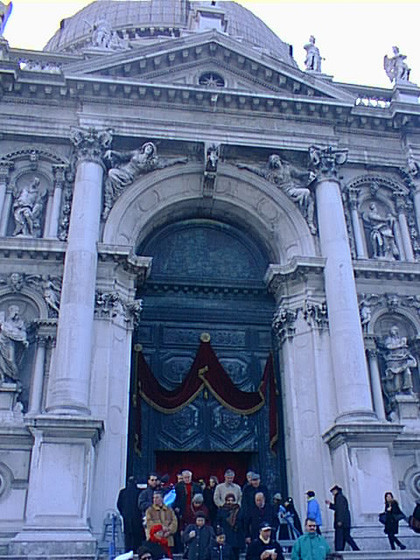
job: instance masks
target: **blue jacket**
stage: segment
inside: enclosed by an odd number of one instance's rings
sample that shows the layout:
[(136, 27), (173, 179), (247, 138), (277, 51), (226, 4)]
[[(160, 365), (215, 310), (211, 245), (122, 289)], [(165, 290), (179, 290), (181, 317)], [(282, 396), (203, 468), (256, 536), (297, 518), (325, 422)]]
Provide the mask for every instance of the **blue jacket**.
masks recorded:
[(318, 502), (315, 497), (313, 497), (308, 499), (307, 506), (307, 518), (312, 520), (316, 522), (317, 527), (322, 525), (322, 519), (320, 507)]

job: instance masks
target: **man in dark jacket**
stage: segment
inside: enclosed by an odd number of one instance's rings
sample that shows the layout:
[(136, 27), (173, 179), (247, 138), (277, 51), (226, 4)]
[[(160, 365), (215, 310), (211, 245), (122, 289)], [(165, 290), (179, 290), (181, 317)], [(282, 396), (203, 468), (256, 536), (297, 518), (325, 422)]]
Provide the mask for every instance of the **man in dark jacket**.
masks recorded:
[(248, 546), (246, 554), (246, 560), (285, 560), (280, 547), (276, 540), (272, 536), (272, 528), (269, 523), (265, 522), (261, 524), (258, 538), (252, 541), (252, 543)]
[(244, 513), (244, 524), (245, 540), (248, 545), (259, 536), (259, 530), (262, 523), (267, 522), (270, 527), (277, 528), (278, 524), (277, 518), (270, 504), (266, 503), (264, 494), (261, 492), (256, 492), (254, 499), (254, 504)]
[(180, 519), (180, 529), (183, 530), (185, 526), (184, 517), (186, 509), (191, 507), (192, 498), (197, 494), (202, 494), (202, 489), (198, 483), (192, 482), (192, 472), (188, 470), (184, 470), (182, 473), (182, 482), (177, 483), (175, 487), (176, 497), (173, 508)]
[(346, 541), (353, 550), (360, 550), (350, 534), (351, 528), (351, 518), (347, 499), (342, 493), (342, 488), (336, 484), (329, 490), (334, 495), (334, 502), (327, 500), (324, 502), (334, 511), (335, 547), (335, 551), (343, 551), (345, 547)]
[(142, 526), (141, 521), (141, 514), (138, 508), (138, 498), (141, 490), (138, 488), (134, 476), (129, 476), (126, 487), (120, 490), (117, 502), (117, 508), (123, 518), (124, 524), (125, 550), (127, 552), (133, 550), (135, 552), (140, 544), (141, 536), (141, 530)]
[(138, 506), (141, 512), (142, 516), (144, 516), (147, 509), (152, 505), (153, 501), (153, 495), (159, 484), (159, 476), (155, 473), (150, 473), (147, 482), (147, 486), (141, 493), (138, 500)]
[(188, 555), (188, 560), (207, 560), (209, 557), (211, 543), (214, 541), (215, 537), (214, 531), (212, 527), (205, 524), (206, 520), (205, 514), (202, 512), (197, 512), (195, 524), (190, 524), (186, 526), (182, 538), (185, 545), (187, 545)]

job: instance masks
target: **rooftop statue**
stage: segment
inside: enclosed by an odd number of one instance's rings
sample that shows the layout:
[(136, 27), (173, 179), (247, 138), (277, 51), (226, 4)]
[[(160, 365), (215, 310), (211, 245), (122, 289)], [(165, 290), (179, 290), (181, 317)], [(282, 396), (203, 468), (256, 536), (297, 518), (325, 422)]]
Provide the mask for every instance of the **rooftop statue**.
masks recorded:
[(403, 81), (408, 82), (409, 80), (411, 70), (405, 61), (407, 57), (399, 52), (399, 48), (393, 45), (393, 56), (389, 58), (386, 54), (384, 60), (384, 68), (387, 75), (391, 82), (396, 82)]
[(321, 62), (322, 60), (319, 49), (315, 44), (315, 36), (311, 35), (308, 43), (303, 46), (306, 51), (306, 56), (304, 64), (307, 71), (312, 71), (321, 72)]
[(2, 37), (4, 32), (5, 27), (12, 10), (13, 6), (11, 1), (7, 4), (6, 4), (0, 1), (0, 37)]
[(88, 23), (91, 29), (91, 42), (93, 47), (109, 50), (117, 50), (130, 48), (128, 42), (120, 38), (117, 32), (113, 30), (109, 22), (104, 19), (100, 19), (92, 25)]

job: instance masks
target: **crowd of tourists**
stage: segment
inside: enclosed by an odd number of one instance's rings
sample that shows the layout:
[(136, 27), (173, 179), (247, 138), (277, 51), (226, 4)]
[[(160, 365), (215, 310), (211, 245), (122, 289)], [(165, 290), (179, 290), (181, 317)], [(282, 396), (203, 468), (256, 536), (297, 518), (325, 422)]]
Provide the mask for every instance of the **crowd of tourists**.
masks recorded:
[[(241, 487), (235, 481), (235, 473), (229, 468), (224, 474), (224, 481), (219, 483), (217, 476), (210, 476), (207, 484), (202, 480), (194, 483), (191, 471), (185, 470), (178, 474), (176, 484), (169, 484), (168, 477), (159, 477), (155, 472), (149, 475), (146, 488), (140, 489), (132, 476), (118, 495), (117, 507), (123, 518), (126, 551), (137, 551), (139, 560), (159, 560), (172, 557), (177, 552), (186, 560), (239, 560), (240, 553), (244, 551), (246, 560), (283, 560), (283, 552), (291, 552), (291, 560), (322, 560), (333, 558), (339, 559), (346, 543), (354, 550), (361, 550), (351, 536), (351, 520), (348, 502), (338, 484), (331, 487), (332, 499), (324, 501), (334, 513), (334, 554), (322, 533), (322, 521), (321, 508), (313, 490), (307, 490), (307, 505), (303, 527), (291, 497), (284, 499), (278, 492), (270, 499), (269, 490), (258, 473), (248, 471), (246, 483)], [(386, 492), (385, 497), (385, 508), (379, 517), (392, 549), (397, 545), (402, 549), (407, 547), (397, 538), (399, 521), (405, 518), (391, 492)], [(417, 518), (420, 527), (420, 504), (409, 519), (413, 529)]]

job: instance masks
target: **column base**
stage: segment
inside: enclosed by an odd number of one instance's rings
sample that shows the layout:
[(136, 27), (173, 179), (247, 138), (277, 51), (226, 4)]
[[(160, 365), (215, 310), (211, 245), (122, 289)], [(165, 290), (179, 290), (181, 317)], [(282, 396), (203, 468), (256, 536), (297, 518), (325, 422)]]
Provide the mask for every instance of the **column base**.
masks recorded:
[(357, 410), (346, 413), (341, 414), (335, 419), (336, 424), (347, 423), (352, 424), (350, 423), (367, 422), (371, 423), (374, 422), (378, 422), (377, 415), (373, 411), (367, 410)]
[(28, 527), (16, 536), (9, 544), (9, 555), (14, 556), (22, 556), (46, 558), (49, 556), (60, 556), (60, 560), (72, 559), (79, 558), (77, 559), (89, 560), (95, 557), (97, 547), (97, 543), (89, 530), (73, 529), (73, 528), (54, 530), (47, 530), (44, 528)]
[(14, 424), (18, 423), (23, 424), (23, 405), (17, 400), (20, 393), (17, 383), (3, 383), (0, 387), (0, 422), (3, 424)]

